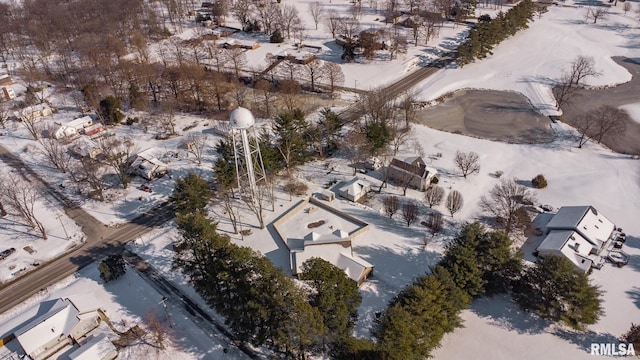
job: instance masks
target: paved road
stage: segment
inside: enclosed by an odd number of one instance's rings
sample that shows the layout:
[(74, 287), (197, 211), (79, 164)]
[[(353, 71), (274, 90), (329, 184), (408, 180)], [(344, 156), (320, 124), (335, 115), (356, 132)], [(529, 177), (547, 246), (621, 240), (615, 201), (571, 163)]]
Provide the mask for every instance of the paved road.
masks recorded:
[[(379, 90), (381, 94), (384, 94), (384, 101), (390, 101), (394, 99), (404, 92), (410, 89), (450, 63), (454, 61), (453, 53), (450, 52), (445, 54), (438, 60), (429, 66), (419, 68), (386, 87)], [(363, 113), (363, 105), (366, 99), (364, 98), (359, 101), (354, 103), (342, 111), (340, 114), (345, 121), (354, 121), (361, 117)]]
[(82, 229), (86, 236), (86, 241), (81, 247), (50, 262), (42, 263), (39, 268), (16, 279), (0, 286), (0, 313), (3, 313), (27, 299), (32, 295), (74, 273), (83, 267), (108, 254), (122, 251), (122, 247), (125, 243), (134, 239), (173, 218), (174, 212), (166, 203), (143, 214), (129, 223), (117, 228), (108, 228), (88, 213), (71, 201), (54, 186), (48, 184), (36, 173), (11, 153), (4, 147), (0, 145), (0, 159), (21, 174), (42, 183), (50, 194), (62, 204), (66, 212)]

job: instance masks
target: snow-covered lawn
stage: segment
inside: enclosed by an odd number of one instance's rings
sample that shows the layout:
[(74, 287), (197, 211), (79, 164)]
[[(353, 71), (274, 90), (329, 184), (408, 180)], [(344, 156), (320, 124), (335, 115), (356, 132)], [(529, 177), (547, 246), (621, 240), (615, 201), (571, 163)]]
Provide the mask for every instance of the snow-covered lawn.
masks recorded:
[[(119, 331), (124, 331), (136, 325), (146, 328), (150, 313), (163, 323), (167, 334), (164, 351), (157, 349), (151, 334), (147, 334), (141, 341), (120, 350), (117, 360), (152, 359), (182, 360), (197, 359), (248, 359), (246, 355), (230, 344), (218, 333), (202, 330), (181, 307), (168, 300), (166, 311), (161, 304), (162, 296), (131, 268), (127, 268), (127, 273), (119, 279), (107, 284), (102, 283), (96, 264), (89, 266), (72, 276), (35, 295), (25, 303), (0, 315), (0, 334), (4, 335), (32, 318), (36, 312), (39, 302), (61, 298), (68, 298), (79, 308), (80, 312), (99, 308), (103, 309), (110, 320)], [(105, 333), (112, 341), (119, 337), (106, 326), (102, 325), (91, 333)], [(53, 359), (67, 359), (63, 353)], [(0, 355), (5, 356), (6, 348), (2, 348)], [(6, 346), (13, 349), (15, 346)]]

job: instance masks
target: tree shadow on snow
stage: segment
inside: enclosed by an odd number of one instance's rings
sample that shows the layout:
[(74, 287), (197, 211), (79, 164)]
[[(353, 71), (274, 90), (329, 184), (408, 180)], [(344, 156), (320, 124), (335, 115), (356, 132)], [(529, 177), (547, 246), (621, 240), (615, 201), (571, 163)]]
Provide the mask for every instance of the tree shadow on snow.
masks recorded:
[(558, 328), (550, 332), (554, 335), (575, 345), (587, 353), (590, 353), (592, 343), (596, 343), (600, 344), (607, 343), (618, 343), (619, 341), (617, 337), (609, 333), (598, 333), (591, 331), (579, 332), (566, 329)]
[(637, 308), (638, 307), (640, 310), (640, 287), (636, 286), (634, 286), (633, 289), (629, 290), (628, 290), (625, 292), (633, 301)]
[(481, 318), (486, 318), (490, 319), (492, 324), (510, 331), (515, 331), (520, 334), (540, 334), (552, 323), (533, 314), (522, 310), (512, 301), (508, 295), (500, 295), (490, 298), (486, 297), (474, 300), (469, 309)]

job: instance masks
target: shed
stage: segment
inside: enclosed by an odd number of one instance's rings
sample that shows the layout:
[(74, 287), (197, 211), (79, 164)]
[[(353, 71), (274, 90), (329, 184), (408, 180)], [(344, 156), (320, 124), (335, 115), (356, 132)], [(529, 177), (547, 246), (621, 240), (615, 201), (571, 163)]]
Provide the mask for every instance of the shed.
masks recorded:
[(339, 191), (339, 195), (351, 201), (356, 202), (370, 191), (371, 187), (371, 183), (369, 181), (358, 178), (355, 178), (340, 188)]
[(333, 191), (326, 189), (325, 189), (320, 192), (320, 198), (323, 200), (330, 202), (335, 199), (335, 194)]

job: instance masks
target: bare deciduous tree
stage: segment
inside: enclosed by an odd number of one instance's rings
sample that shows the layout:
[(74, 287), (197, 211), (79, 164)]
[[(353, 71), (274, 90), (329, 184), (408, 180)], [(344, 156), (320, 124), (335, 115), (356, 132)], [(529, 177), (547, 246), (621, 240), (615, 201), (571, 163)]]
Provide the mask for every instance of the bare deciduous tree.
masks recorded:
[(453, 191), (450, 191), (446, 198), (445, 205), (446, 207), (449, 211), (452, 218), (454, 214), (458, 212), (462, 208), (464, 203), (462, 195), (459, 191), (455, 190), (451, 190)]
[(41, 237), (47, 241), (47, 231), (43, 224), (38, 219), (35, 215), (34, 209), (36, 200), (42, 196), (41, 188), (36, 183), (28, 182), (19, 178), (17, 175), (12, 177), (5, 177), (0, 180), (0, 194), (4, 202), (20, 216), (33, 229), (39, 232)]
[(321, 80), (324, 74), (322, 71), (323, 62), (319, 59), (315, 59), (302, 66), (302, 68), (307, 78), (310, 82), (311, 86), (311, 91), (315, 91), (315, 85), (317, 81)]
[(408, 227), (414, 222), (416, 221), (419, 215), (419, 208), (417, 204), (413, 201), (409, 201), (405, 202), (402, 208), (402, 216), (406, 223)]
[(570, 68), (571, 77), (573, 80), (573, 85), (579, 86), (582, 81), (587, 77), (597, 77), (601, 75), (595, 68), (595, 62), (594, 58), (582, 55), (578, 55), (571, 63), (571, 70)]
[(66, 173), (69, 167), (69, 164), (71, 160), (66, 148), (59, 140), (53, 138), (52, 133), (52, 128), (47, 132), (49, 132), (49, 136), (38, 139), (40, 146), (40, 150), (55, 167), (59, 169), (64, 173)]
[(623, 6), (623, 10), (625, 15), (632, 9), (632, 5), (631, 2), (625, 2)]
[(592, 139), (596, 131), (596, 121), (595, 117), (593, 113), (584, 113), (577, 116), (574, 121), (574, 125), (576, 129), (579, 133), (578, 144), (578, 148), (582, 148), (588, 141)]
[(102, 202), (106, 201), (104, 195), (105, 185), (103, 178), (105, 173), (105, 169), (104, 165), (88, 156), (80, 158), (80, 165), (76, 170), (72, 171), (72, 177), (76, 177), (76, 181), (82, 180), (87, 182), (91, 191), (90, 195)]
[(473, 152), (463, 153), (465, 152), (457, 151), (454, 160), (463, 177), (465, 178), (469, 175), (475, 173), (479, 173), (480, 169), (479, 161), (479, 157), (477, 153)]
[[(3, 99), (0, 99), (0, 125), (4, 130), (6, 127), (6, 123), (9, 117), (10, 113), (9, 107), (9, 103)], [(4, 95), (0, 95), (1, 98)]]
[(189, 133), (183, 141), (183, 145), (187, 150), (190, 153), (194, 155), (197, 163), (199, 166), (202, 162), (202, 155), (203, 157), (205, 147), (207, 143), (208, 138), (206, 135), (200, 134)]
[(573, 86), (574, 80), (573, 75), (570, 73), (564, 72), (560, 79), (556, 80), (556, 85), (552, 88), (552, 92), (555, 98), (556, 102), (556, 110), (560, 110), (562, 106), (566, 105), (570, 103), (578, 88)]
[(237, 47), (239, 48), (234, 48), (228, 49), (226, 53), (226, 57), (233, 67), (236, 78), (239, 78), (241, 69), (246, 66), (247, 62), (247, 58), (244, 49)]
[(281, 13), (281, 25), (287, 34), (287, 38), (291, 39), (291, 32), (293, 28), (296, 23), (302, 23), (297, 8), (293, 5), (287, 4), (282, 6)]
[(431, 208), (435, 205), (436, 206), (441, 204), (444, 198), (445, 190), (439, 186), (436, 185), (429, 187), (426, 191), (424, 195), (424, 199), (427, 205)]
[(273, 87), (272, 83), (263, 79), (261, 79), (256, 82), (255, 87), (254, 87), (256, 91), (259, 91), (263, 100), (263, 104), (266, 115), (266, 117), (271, 117), (271, 104), (274, 100), (275, 94), (273, 91)]
[(356, 176), (357, 168), (358, 164), (365, 160), (368, 153), (368, 146), (366, 134), (358, 130), (360, 129), (356, 129), (349, 132), (345, 137), (344, 142), (342, 142), (342, 148), (346, 150), (346, 154), (347, 158), (351, 163), (353, 171), (353, 175)]
[(392, 218), (394, 214), (398, 211), (399, 207), (399, 202), (397, 197), (395, 196), (386, 196), (383, 201), (385, 214), (391, 218)]
[(432, 212), (427, 216), (426, 225), (431, 231), (433, 235), (434, 235), (441, 231), (443, 227), (443, 217), (441, 213), (437, 212)]
[(600, 144), (605, 136), (610, 136), (614, 137), (619, 136), (624, 133), (628, 116), (624, 111), (609, 105), (603, 105), (592, 112), (595, 119), (596, 126), (595, 139)]
[(520, 227), (518, 216), (518, 209), (525, 204), (533, 203), (535, 197), (528, 188), (519, 184), (513, 179), (507, 180), (501, 178), (501, 182), (492, 188), (487, 196), (483, 196), (480, 201), (480, 207), (486, 212), (491, 214), (496, 217), (497, 223), (505, 232), (510, 233), (514, 230)]
[(331, 34), (333, 39), (334, 37), (335, 39), (337, 31), (340, 29), (341, 23), (343, 20), (335, 10), (329, 10), (324, 18), (324, 23), (327, 29)]
[(608, 11), (606, 7), (602, 6), (596, 6), (594, 7), (588, 7), (585, 14), (585, 21), (593, 20), (593, 24), (596, 24), (597, 20), (599, 19), (603, 20), (607, 18), (608, 14)]
[(317, 30), (318, 29), (318, 25), (321, 21), (323, 17), (324, 11), (324, 10), (320, 3), (316, 1), (310, 4), (309, 5), (309, 11), (315, 24), (315, 29)]
[(324, 63), (322, 70), (324, 74), (324, 76), (327, 80), (330, 88), (330, 92), (333, 96), (336, 86), (342, 85), (345, 81), (345, 77), (340, 66), (333, 62), (328, 61)]
[(35, 111), (29, 112), (31, 113), (26, 113), (20, 117), (21, 123), (27, 130), (32, 137), (36, 140), (40, 139), (42, 129), (42, 125), (40, 123), (40, 118)]
[(279, 84), (278, 88), (280, 97), (285, 105), (286, 109), (290, 112), (294, 110), (298, 106), (298, 102), (300, 95), (301, 91), (301, 87), (296, 81), (288, 80), (282, 80)]
[(135, 159), (137, 149), (132, 139), (127, 138), (121, 139), (114, 137), (109, 137), (105, 138), (102, 138), (98, 143), (103, 155), (105, 164), (112, 168), (115, 172), (124, 189), (127, 188), (131, 180), (130, 173), (132, 164)]
[(268, 199), (269, 191), (269, 186), (265, 183), (261, 183), (256, 188), (256, 193), (250, 197), (246, 197), (243, 199), (250, 211), (254, 213), (259, 223), (260, 230), (265, 228), (264, 214), (263, 216), (264, 206), (264, 202), (267, 197)]
[[(158, 347), (161, 351), (165, 349), (165, 343), (168, 337), (168, 327), (166, 323), (161, 320), (158, 315), (151, 311), (149, 311), (145, 316), (145, 320), (146, 326), (149, 330), (150, 334), (152, 338), (151, 341), (153, 345)], [(169, 321), (169, 319), (166, 320)]]

